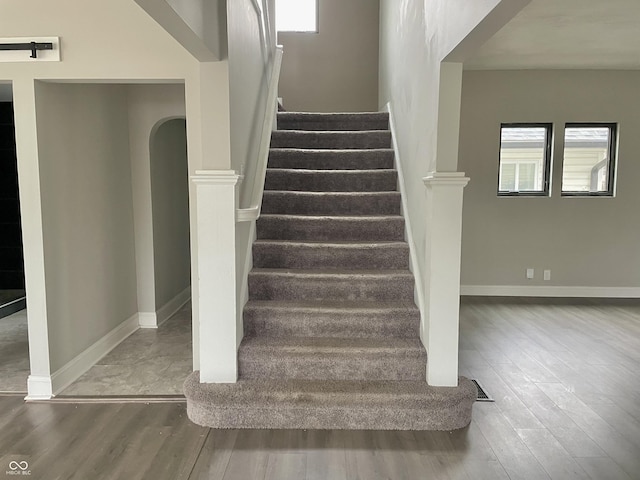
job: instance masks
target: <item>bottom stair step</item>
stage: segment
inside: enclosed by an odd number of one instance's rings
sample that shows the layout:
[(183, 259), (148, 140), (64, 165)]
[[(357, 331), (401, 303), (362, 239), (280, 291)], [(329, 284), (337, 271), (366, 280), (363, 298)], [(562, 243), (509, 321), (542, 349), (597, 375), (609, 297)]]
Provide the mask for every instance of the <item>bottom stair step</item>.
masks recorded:
[(188, 416), (195, 423), (206, 427), (232, 429), (242, 428), (263, 429), (356, 429), (379, 430), (452, 430), (462, 428), (470, 423), (472, 409), (477, 393), (475, 385), (468, 379), (460, 377), (458, 387), (432, 387), (423, 381), (391, 381), (371, 382), (349, 381), (269, 380), (240, 380), (234, 384), (201, 384), (197, 370), (187, 378), (184, 385)]
[(269, 379), (360, 380), (419, 381), (426, 377), (427, 354), (419, 338), (393, 338), (381, 339), (369, 338), (245, 337), (240, 344), (238, 355), (239, 377), (246, 379)]

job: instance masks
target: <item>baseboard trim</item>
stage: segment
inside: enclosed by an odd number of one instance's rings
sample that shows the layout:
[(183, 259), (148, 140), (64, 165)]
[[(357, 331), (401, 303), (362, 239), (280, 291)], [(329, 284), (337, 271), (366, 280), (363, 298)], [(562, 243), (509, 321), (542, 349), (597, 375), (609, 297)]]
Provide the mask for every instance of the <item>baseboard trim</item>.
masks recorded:
[(407, 198), (405, 186), (405, 179), (401, 162), (396, 138), (395, 121), (392, 109), (390, 103), (387, 103), (383, 110), (389, 114), (389, 127), (392, 135), (392, 147), (394, 151), (394, 161), (398, 174), (398, 182), (401, 195), (401, 200), (402, 212), (405, 223), (405, 236), (410, 248), (410, 269), (414, 276), (415, 283), (414, 292), (414, 296), (420, 312), (421, 318), (421, 324), (424, 325), (425, 306), (424, 295), (423, 282), (420, 272), (416, 246), (414, 240), (411, 222), (408, 212)]
[(29, 375), (27, 382), (27, 387), (28, 393), (24, 400), (29, 401), (34, 401), (51, 399), (53, 395), (52, 382), (52, 377), (50, 376)]
[(460, 293), (464, 296), (496, 296), (515, 297), (519, 296), (526, 297), (550, 297), (573, 298), (640, 298), (640, 287), (595, 287), (573, 286), (536, 286), (482, 285), (461, 285)]
[(172, 299), (163, 306), (156, 312), (157, 326), (161, 325), (170, 318), (184, 306), (191, 298), (191, 287), (189, 286), (179, 293)]
[(158, 327), (157, 314), (154, 312), (140, 312), (138, 315), (139, 327), (145, 329), (154, 329)]
[(77, 356), (51, 375), (51, 388), (53, 395), (57, 394), (76, 380), (81, 376), (114, 348), (138, 329), (140, 321), (138, 312), (123, 322)]

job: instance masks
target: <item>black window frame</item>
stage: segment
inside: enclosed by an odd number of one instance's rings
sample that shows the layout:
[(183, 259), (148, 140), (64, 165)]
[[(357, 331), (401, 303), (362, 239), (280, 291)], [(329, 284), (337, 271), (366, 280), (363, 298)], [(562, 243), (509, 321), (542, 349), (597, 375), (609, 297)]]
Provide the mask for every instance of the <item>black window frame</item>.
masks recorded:
[[(498, 159), (497, 194), (500, 197), (550, 197), (550, 192), (552, 164), (553, 128), (553, 123), (549, 122), (517, 122), (513, 123), (500, 123), (500, 135)], [(500, 174), (502, 163), (501, 150), (502, 152), (502, 130), (505, 128), (545, 128), (544, 155), (544, 166), (543, 189), (536, 191), (525, 191), (521, 192), (500, 190)]]
[[(617, 159), (618, 129), (618, 123), (612, 122), (568, 122), (564, 124), (563, 135), (563, 144), (562, 161), (561, 178), (560, 193), (562, 197), (615, 197), (615, 179)], [(564, 175), (564, 168), (566, 144), (566, 128), (609, 128), (609, 141), (608, 150), (609, 160), (607, 176), (607, 191), (597, 192), (563, 191)]]

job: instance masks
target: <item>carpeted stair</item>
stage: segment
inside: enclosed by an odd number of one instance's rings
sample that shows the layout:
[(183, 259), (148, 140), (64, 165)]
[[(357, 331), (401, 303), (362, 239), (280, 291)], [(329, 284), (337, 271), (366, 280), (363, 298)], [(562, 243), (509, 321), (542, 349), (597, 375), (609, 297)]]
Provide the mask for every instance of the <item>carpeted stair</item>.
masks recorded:
[(409, 268), (409, 248), (404, 239), (404, 228), (387, 113), (323, 114), (279, 112), (278, 130), (273, 133), (261, 215), (257, 223), (257, 238), (253, 248), (253, 269), (249, 275), (249, 300), (244, 311), (245, 336), (239, 348), (239, 379), (237, 384), (200, 384), (197, 371), (184, 382), (189, 416), (196, 424), (219, 428), (403, 429), (447, 430), (465, 427), (470, 421), (477, 388), (464, 377), (457, 388), (431, 388), (425, 381), (427, 356), (419, 337), (420, 313), (414, 303), (414, 280)]

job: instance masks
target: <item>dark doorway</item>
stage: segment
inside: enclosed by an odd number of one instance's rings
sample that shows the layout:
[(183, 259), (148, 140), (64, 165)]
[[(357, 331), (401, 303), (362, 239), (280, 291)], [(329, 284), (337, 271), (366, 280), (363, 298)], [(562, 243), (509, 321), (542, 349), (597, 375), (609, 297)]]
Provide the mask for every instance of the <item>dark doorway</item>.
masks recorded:
[(0, 318), (10, 315), (26, 307), (23, 253), (19, 199), (17, 164), (13, 102), (1, 101), (0, 106)]

